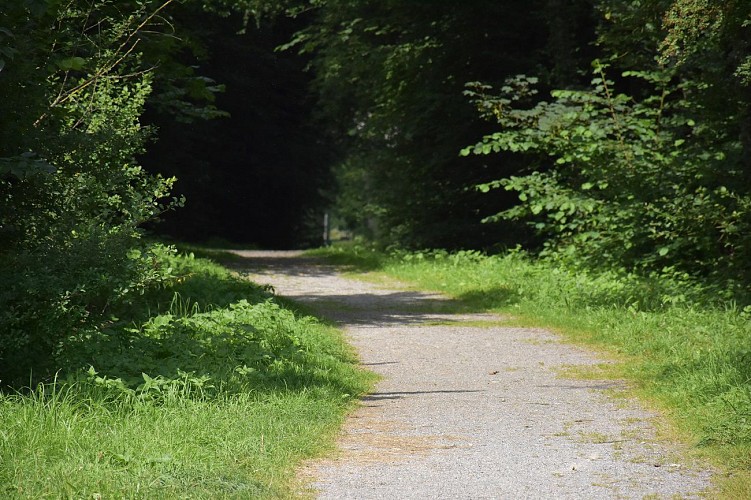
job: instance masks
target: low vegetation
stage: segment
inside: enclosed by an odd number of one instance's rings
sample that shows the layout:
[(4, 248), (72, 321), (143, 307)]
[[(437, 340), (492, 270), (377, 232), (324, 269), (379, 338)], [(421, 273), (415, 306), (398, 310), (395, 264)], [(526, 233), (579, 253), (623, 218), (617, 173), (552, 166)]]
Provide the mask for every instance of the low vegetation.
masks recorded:
[(748, 309), (740, 310), (731, 303), (723, 303), (696, 283), (665, 278), (649, 279), (628, 274), (575, 271), (550, 262), (535, 260), (520, 252), (489, 256), (474, 252), (449, 253), (442, 251), (384, 254), (354, 247), (329, 249), (318, 252), (337, 262), (359, 270), (379, 271), (413, 283), (420, 288), (441, 291), (456, 299), (456, 307), (467, 310), (500, 312), (512, 318), (514, 324), (550, 327), (572, 340), (604, 350), (621, 362), (600, 375), (626, 378), (633, 382), (640, 395), (661, 407), (680, 432), (688, 437), (699, 452), (713, 458), (728, 471), (729, 480), (723, 485), (729, 498), (748, 498), (751, 480), (751, 323)]
[(325, 451), (350, 404), (372, 383), (372, 376), (356, 367), (356, 358), (335, 329), (285, 308), (266, 290), (207, 260), (167, 254), (163, 256), (174, 276), (169, 285), (146, 294), (131, 309), (132, 322), (116, 321), (108, 328), (88, 331), (66, 340), (56, 358), (60, 370), (55, 378), (23, 390), (7, 389), (0, 396), (0, 496), (7, 498), (158, 498), (290, 497), (296, 490), (294, 469), (303, 459)]

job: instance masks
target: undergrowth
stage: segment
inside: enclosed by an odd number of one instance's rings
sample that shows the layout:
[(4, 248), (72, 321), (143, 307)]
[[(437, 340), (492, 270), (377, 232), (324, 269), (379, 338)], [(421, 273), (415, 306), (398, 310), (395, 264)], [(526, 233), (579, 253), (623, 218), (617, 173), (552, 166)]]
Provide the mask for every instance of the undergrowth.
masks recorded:
[(188, 256), (165, 256), (163, 264), (171, 267), (175, 278), (170, 286), (148, 293), (125, 314), (99, 329), (89, 329), (68, 337), (57, 356), (60, 370), (55, 378), (26, 389), (6, 389), (0, 396), (0, 495), (4, 498), (287, 498), (297, 493), (293, 469), (302, 460), (327, 448), (347, 409), (372, 384), (372, 375), (357, 368), (355, 356), (337, 331), (314, 318), (294, 313), (279, 303), (268, 291), (209, 261)]
[(397, 278), (412, 282), (421, 288), (444, 292), (455, 299), (456, 309), (500, 312), (513, 317), (516, 323), (553, 328), (571, 339), (604, 349), (624, 360), (616, 374), (634, 382), (640, 393), (661, 406), (683, 434), (691, 436), (697, 449), (726, 466), (730, 477), (728, 497), (748, 497), (751, 480), (751, 320), (748, 310), (719, 300), (712, 290), (687, 280), (613, 272), (590, 272), (566, 269), (559, 264), (531, 259), (523, 253), (514, 251), (501, 255), (487, 256), (477, 252), (448, 253), (444, 251), (382, 254), (361, 247), (335, 248), (316, 251), (335, 262), (368, 271), (379, 270)]

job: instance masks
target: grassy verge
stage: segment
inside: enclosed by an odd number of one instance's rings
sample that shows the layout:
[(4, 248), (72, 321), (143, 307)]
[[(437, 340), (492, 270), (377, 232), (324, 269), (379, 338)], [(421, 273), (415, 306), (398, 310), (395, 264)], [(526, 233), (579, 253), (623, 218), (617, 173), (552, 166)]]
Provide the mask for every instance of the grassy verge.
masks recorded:
[(359, 248), (333, 248), (316, 252), (340, 264), (367, 271), (379, 270), (391, 276), (414, 283), (420, 288), (444, 292), (456, 299), (456, 307), (462, 310), (495, 311), (511, 316), (516, 324), (553, 328), (571, 340), (605, 350), (624, 362), (602, 374), (631, 380), (638, 393), (660, 407), (681, 434), (691, 441), (697, 451), (713, 459), (727, 472), (728, 478), (720, 486), (726, 498), (751, 498), (751, 318), (731, 305), (720, 305), (697, 285), (661, 279), (645, 279), (628, 275), (575, 273), (549, 264), (533, 261), (519, 253), (488, 257), (472, 252), (454, 254), (438, 251), (387, 256)]
[(178, 279), (168, 288), (154, 292), (134, 307), (126, 320), (114, 320), (110, 326), (70, 338), (59, 357), (63, 370), (55, 381), (28, 390), (0, 393), (0, 496), (4, 498), (288, 498), (297, 494), (294, 471), (301, 461), (327, 450), (346, 412), (373, 381), (373, 376), (357, 367), (355, 356), (338, 331), (309, 316), (294, 313), (270, 297), (264, 290), (209, 261), (185, 255), (168, 259)]

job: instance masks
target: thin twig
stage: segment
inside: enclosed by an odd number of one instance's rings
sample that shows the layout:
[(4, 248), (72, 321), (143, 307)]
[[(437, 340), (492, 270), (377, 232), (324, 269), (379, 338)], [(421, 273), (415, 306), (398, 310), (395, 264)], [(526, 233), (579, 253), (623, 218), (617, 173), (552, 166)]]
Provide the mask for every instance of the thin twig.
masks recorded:
[[(72, 99), (75, 95), (91, 85), (99, 79), (104, 77), (116, 67), (134, 51), (140, 40), (136, 39), (125, 52), (113, 62), (107, 62), (92, 76), (67, 91), (59, 93), (50, 105), (49, 109), (58, 106)], [(166, 0), (163, 4), (150, 14), (133, 30), (130, 33), (114, 52), (115, 57), (122, 52), (134, 37), (153, 19), (170, 4), (175, 0)], [(48, 113), (44, 113), (34, 122), (34, 126), (38, 126)]]

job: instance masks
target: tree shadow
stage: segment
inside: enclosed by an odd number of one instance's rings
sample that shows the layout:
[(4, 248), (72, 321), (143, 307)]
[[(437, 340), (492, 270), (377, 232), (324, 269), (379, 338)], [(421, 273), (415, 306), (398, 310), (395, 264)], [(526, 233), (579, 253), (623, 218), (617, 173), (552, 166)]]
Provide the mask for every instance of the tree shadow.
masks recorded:
[(477, 307), (471, 303), (434, 294), (410, 291), (396, 291), (383, 293), (366, 293), (344, 294), (321, 293), (299, 294), (286, 297), (294, 302), (300, 304), (317, 316), (322, 317), (339, 326), (381, 327), (386, 326), (414, 326), (422, 324), (440, 322), (451, 322), (451, 315), (485, 312), (485, 308)]
[(331, 276), (343, 272), (344, 266), (329, 263), (323, 258), (312, 256), (305, 256), (301, 251), (267, 251), (245, 250), (231, 250), (226, 251), (237, 258), (222, 263), (223, 265), (241, 273), (250, 274), (282, 274), (295, 277), (314, 277)]
[(431, 394), (451, 394), (474, 393), (487, 392), (483, 390), (464, 390), (460, 389), (458, 390), (442, 390), (420, 391), (381, 392), (375, 392), (361, 398), (362, 401), (369, 402), (375, 402), (385, 400), (397, 400), (412, 396), (417, 396)]
[[(280, 299), (291, 307), (323, 318), (339, 325), (377, 326), (400, 325), (414, 325), (436, 320), (436, 315), (464, 314), (469, 313), (484, 312), (488, 307), (469, 297), (451, 298), (435, 293), (404, 290), (389, 292), (374, 292), (341, 294), (327, 291), (289, 294)], [(235, 260), (229, 265), (239, 273), (256, 276), (277, 276), (309, 278), (327, 278), (335, 276), (350, 268), (348, 264), (331, 264), (327, 258), (305, 256), (302, 252), (252, 251), (233, 251), (232, 254), (241, 256), (242, 260)]]
[(501, 308), (510, 306), (519, 302), (521, 297), (517, 291), (507, 287), (500, 286), (490, 288), (481, 290), (474, 290), (460, 294), (456, 300), (464, 304), (468, 307), (476, 311), (485, 311), (496, 308)]

